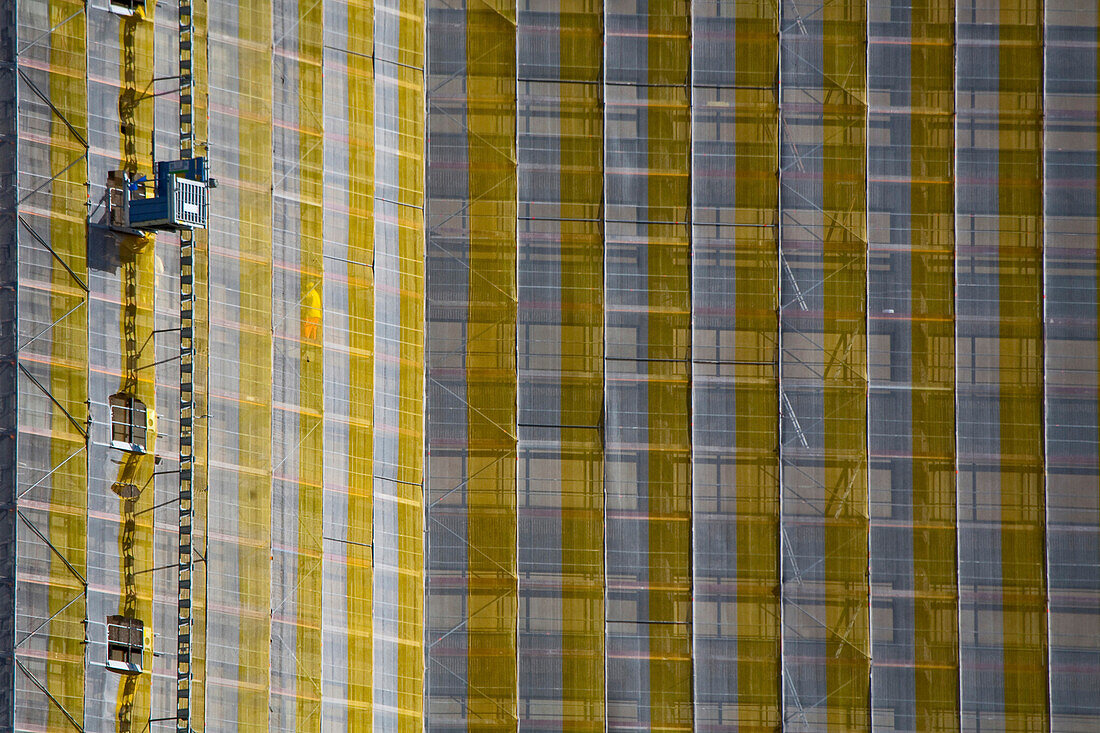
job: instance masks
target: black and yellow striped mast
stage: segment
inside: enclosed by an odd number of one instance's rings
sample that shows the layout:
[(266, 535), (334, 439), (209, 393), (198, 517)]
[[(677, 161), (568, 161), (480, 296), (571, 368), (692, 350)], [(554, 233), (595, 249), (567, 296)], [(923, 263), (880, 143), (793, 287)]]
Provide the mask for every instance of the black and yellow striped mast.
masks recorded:
[[(191, 638), (193, 625), (192, 590), (193, 461), (193, 410), (194, 406), (193, 381), (194, 347), (193, 343), (194, 287), (193, 274), (194, 252), (194, 234), (190, 228), (182, 228), (179, 233), (180, 239), (180, 379), (179, 390), (180, 410), (179, 433), (179, 519), (177, 677), (177, 733), (191, 733)], [(179, 131), (180, 159), (192, 158), (194, 138), (192, 97), (193, 93), (192, 48), (194, 26), (191, 0), (179, 0)]]

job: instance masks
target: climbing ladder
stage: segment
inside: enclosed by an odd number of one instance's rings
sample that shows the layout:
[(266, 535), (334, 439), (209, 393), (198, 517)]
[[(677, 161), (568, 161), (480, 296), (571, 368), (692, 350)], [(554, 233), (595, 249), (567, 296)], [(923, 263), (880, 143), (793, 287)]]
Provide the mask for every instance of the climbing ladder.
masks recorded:
[[(177, 706), (176, 723), (177, 733), (191, 733), (191, 638), (193, 623), (192, 595), (193, 455), (193, 410), (194, 406), (193, 381), (194, 236), (191, 228), (180, 229), (180, 321), (179, 526), (177, 686)], [(192, 99), (193, 89), (192, 64), (193, 21), (191, 0), (179, 0), (179, 131), (180, 159), (192, 158), (194, 140)]]

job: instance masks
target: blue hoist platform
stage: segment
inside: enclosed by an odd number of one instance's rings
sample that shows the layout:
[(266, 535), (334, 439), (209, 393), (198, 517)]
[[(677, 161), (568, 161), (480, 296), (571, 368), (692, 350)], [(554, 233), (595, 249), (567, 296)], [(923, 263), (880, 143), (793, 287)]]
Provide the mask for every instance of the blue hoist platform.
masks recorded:
[(155, 164), (155, 177), (152, 196), (146, 196), (147, 184), (144, 178), (131, 181), (123, 175), (112, 193), (112, 224), (119, 228), (134, 230), (161, 230), (206, 229), (208, 214), (208, 190), (217, 184), (208, 176), (205, 157), (195, 157), (172, 161), (163, 161)]

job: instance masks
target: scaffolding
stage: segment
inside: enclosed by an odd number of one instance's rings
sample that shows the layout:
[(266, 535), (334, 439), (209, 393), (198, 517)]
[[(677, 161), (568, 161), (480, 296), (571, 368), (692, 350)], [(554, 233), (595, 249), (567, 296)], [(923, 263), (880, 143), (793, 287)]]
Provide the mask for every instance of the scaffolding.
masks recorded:
[[(4, 463), (7, 516), (17, 525), (6, 536), (14, 565), (10, 591), (17, 601), (10, 636), (14, 648), (4, 650), (10, 673), (4, 694), (13, 694), (10, 725), (21, 728), (28, 720), (82, 730), (83, 695), (77, 683), (82, 680), (85, 605), (88, 600), (81, 517), (85, 507), (88, 414), (84, 373), (88, 292), (83, 230), (88, 137), (80, 104), (40, 66), (51, 62), (77, 74), (83, 74), (83, 7), (77, 3), (57, 8), (57, 15), (47, 18), (42, 13), (16, 14), (15, 3), (4, 3), (4, 40), (5, 123), (14, 126), (4, 141), (5, 183), (4, 229), (12, 280), (4, 279), (4, 295), (18, 319), (5, 323), (12, 330), (5, 354), (13, 383), (4, 385), (5, 406), (18, 421), (3, 442), (14, 447)], [(54, 513), (75, 518), (69, 532), (59, 531), (51, 520)], [(44, 134), (29, 139), (22, 130), (30, 124)]]
[[(17, 461), (17, 441), (19, 426), (18, 397), (19, 375), (18, 367), (19, 315), (18, 229), (17, 208), (18, 194), (18, 83), (17, 69), (18, 27), (15, 1), (0, 2), (0, 325), (0, 466), (0, 638), (13, 639), (16, 633), (17, 541), (18, 521), (15, 509), (18, 490)], [(15, 707), (16, 658), (14, 650), (0, 645), (0, 729), (14, 729)]]
[[(427, 194), (427, 317), (440, 335), (429, 343), (427, 374), (428, 481), (425, 492), (427, 534), (430, 542), (426, 596), (428, 717), (447, 724), (471, 724), (487, 730), (508, 730), (515, 727), (517, 583), (515, 496), (516, 456), (516, 254), (514, 245), (516, 220), (515, 82), (516, 44), (515, 7), (480, 0), (466, 9), (432, 1), (428, 6), (429, 35), (434, 39), (428, 72), (429, 159), (455, 169), (457, 175), (430, 175)], [(446, 708), (431, 707), (436, 700), (446, 700)]]
[[(140, 1), (0, 0), (0, 637), (0, 730), (245, 730), (856, 730), (1095, 730), (1100, 710), (1100, 569), (1088, 559), (1099, 542), (1097, 351), (1097, 11), (1078, 2), (852, 0), (382, 1), (177, 4), (143, 18)], [(209, 206), (211, 245), (187, 228), (148, 239), (109, 212), (108, 171), (123, 166), (119, 193), (177, 150), (175, 137), (151, 131), (178, 117), (180, 160), (216, 159), (223, 184)]]
[[(1089, 363), (1076, 344), (1043, 340), (1046, 272), (1040, 249), (1043, 132), (1089, 156), (1095, 141), (1069, 121), (1083, 91), (1040, 62), (1044, 24), (1032, 5), (1008, 2), (996, 12), (979, 4), (812, 2), (776, 3), (474, 4), (462, 10), (442, 1), (431, 4), (429, 196), (429, 561), (428, 721), (442, 729), (467, 726), (782, 728), (866, 730), (872, 725), (952, 729), (981, 723), (1044, 730), (1040, 656), (1044, 653), (1041, 514), (1050, 519), (1042, 415), (1051, 405), (1075, 425), (1091, 424), (1091, 408), (1069, 409), (1061, 370)], [(596, 620), (604, 661), (602, 701), (571, 696), (569, 662), (556, 656)], [(574, 606), (568, 632), (553, 615), (589, 590), (570, 571), (583, 546), (600, 555), (601, 573), (588, 566), (584, 581), (602, 587), (603, 608)], [(1060, 430), (1059, 502), (1093, 465), (1073, 458)], [(1079, 248), (1093, 231), (1066, 213), (1057, 235)], [(581, 208), (582, 171), (600, 181), (600, 206)], [(567, 530), (570, 518), (602, 524), (599, 544)], [(1014, 660), (991, 692), (976, 681), (1001, 658)], [(1067, 64), (1071, 31), (1057, 27), (1051, 58)], [(1068, 213), (1072, 185), (1048, 175), (1046, 185)], [(585, 411), (587, 377), (600, 373), (597, 416)], [(480, 655), (515, 653), (515, 690), (511, 675)], [(1043, 128), (1043, 105), (1062, 104), (1060, 127)], [(497, 218), (506, 216), (515, 175), (515, 240)], [(575, 311), (578, 286), (586, 308), (603, 311), (598, 327)], [(588, 45), (606, 48), (596, 74), (584, 67)], [(570, 135), (582, 127), (601, 149), (575, 147)], [(602, 249), (596, 270), (572, 246)], [(1068, 625), (1060, 621), (1060, 659), (1070, 659)], [(979, 610), (998, 591), (1007, 595), (988, 619)], [(487, 98), (501, 111), (494, 125), (479, 111)], [(980, 546), (999, 547), (994, 578)], [(488, 397), (479, 380), (495, 368), (497, 390)], [(1062, 579), (1061, 611), (1070, 618), (1070, 581)], [(1083, 721), (1060, 694), (1062, 720)], [(515, 255), (515, 280), (496, 277)], [(516, 452), (516, 477), (498, 469)], [(497, 531), (486, 545), (477, 533), (491, 522)], [(515, 153), (505, 133), (515, 110)], [(1046, 545), (1061, 569), (1069, 554)], [(1062, 384), (1050, 403), (1048, 379)], [(1079, 256), (1058, 252), (1060, 267)], [(499, 482), (515, 481), (514, 500)]]

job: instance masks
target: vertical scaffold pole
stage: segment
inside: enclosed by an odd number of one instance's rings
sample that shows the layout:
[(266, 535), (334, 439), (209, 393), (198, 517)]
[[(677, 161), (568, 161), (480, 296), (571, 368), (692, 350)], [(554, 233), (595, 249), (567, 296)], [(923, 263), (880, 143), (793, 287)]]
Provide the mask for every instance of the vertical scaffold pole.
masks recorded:
[[(193, 330), (194, 283), (193, 278), (193, 231), (185, 228), (180, 230), (180, 323), (179, 518), (177, 677), (177, 733), (191, 733), (191, 638), (193, 622), (192, 613), (192, 533), (193, 515), (192, 492), (193, 466), (193, 363), (194, 359)], [(193, 22), (191, 0), (179, 0), (179, 142), (181, 159), (192, 158), (194, 141), (192, 95), (193, 91), (192, 62)]]

